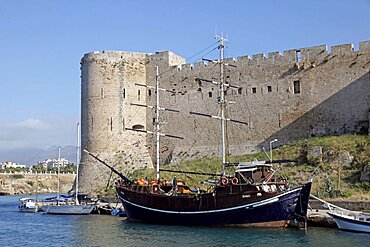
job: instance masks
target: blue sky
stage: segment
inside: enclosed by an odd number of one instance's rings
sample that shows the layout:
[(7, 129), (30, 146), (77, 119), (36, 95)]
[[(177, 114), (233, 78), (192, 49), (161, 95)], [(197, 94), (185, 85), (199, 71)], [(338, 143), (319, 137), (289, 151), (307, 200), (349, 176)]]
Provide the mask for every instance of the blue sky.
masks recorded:
[(0, 88), (2, 93), (0, 99), (0, 150), (28, 147), (39, 147), (44, 148), (54, 145), (75, 144), (75, 127), (80, 115), (80, 59), (86, 52), (108, 50), (119, 50), (147, 52), (170, 50), (186, 58), (191, 56), (214, 42), (215, 28), (229, 37), (227, 56), (250, 55), (325, 44), (332, 45), (354, 43), (357, 49), (359, 41), (370, 40), (370, 0), (334, 1), (315, 0), (307, 1), (232, 1), (206, 0), (166, 1), (162, 0), (150, 1), (137, 0), (133, 1), (95, 0), (64, 1), (36, 0), (0, 0)]

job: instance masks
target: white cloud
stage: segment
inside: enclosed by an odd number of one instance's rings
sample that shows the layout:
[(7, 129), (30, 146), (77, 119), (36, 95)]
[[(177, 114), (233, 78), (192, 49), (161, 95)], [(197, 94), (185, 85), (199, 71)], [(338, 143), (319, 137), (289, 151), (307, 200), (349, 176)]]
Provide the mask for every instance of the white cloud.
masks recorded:
[(69, 117), (58, 117), (60, 118), (51, 119), (44, 121), (34, 118), (30, 118), (23, 121), (1, 125), (0, 126), (0, 150), (13, 150), (21, 148), (47, 148), (54, 145), (61, 146), (75, 144), (76, 136), (76, 120)]
[(44, 129), (48, 129), (50, 125), (49, 124), (42, 121), (38, 119), (35, 119), (31, 118), (23, 121), (9, 124), (8, 126), (12, 128), (18, 128), (35, 129), (40, 129), (40, 130)]

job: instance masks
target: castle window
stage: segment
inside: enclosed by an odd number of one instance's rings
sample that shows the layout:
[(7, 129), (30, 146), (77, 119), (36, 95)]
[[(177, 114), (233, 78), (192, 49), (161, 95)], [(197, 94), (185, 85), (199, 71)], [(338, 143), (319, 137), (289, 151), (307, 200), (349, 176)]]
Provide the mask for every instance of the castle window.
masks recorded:
[(212, 97), (212, 92), (210, 92), (208, 93), (209, 97)]
[(252, 87), (252, 93), (255, 94), (256, 92), (256, 87)]
[(110, 128), (112, 132), (113, 129), (113, 125), (112, 116), (110, 119)]
[(149, 88), (148, 93), (148, 95), (151, 96), (151, 90)]
[(136, 130), (140, 129), (144, 129), (144, 126), (139, 124), (135, 125), (134, 126), (133, 124), (132, 129)]
[(298, 80), (294, 81), (294, 94), (300, 94), (301, 89), (300, 88), (300, 82), (301, 81)]
[(138, 101), (140, 101), (140, 90), (138, 90)]
[(268, 92), (272, 92), (272, 86), (267, 86), (267, 90)]
[(104, 90), (105, 89), (101, 88), (101, 99), (105, 98), (104, 97)]
[(242, 88), (238, 88), (238, 94), (242, 94)]
[(123, 98), (125, 98), (125, 89), (123, 89)]
[(301, 62), (301, 51), (300, 50), (296, 50), (296, 62)]

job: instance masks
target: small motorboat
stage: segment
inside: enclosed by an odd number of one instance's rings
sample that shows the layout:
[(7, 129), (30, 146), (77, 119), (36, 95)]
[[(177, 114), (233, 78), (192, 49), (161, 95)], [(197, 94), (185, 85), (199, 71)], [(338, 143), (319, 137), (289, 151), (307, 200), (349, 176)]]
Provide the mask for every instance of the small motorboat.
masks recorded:
[(330, 210), (326, 213), (333, 218), (337, 225), (339, 229), (344, 230), (357, 232), (370, 233), (370, 213), (363, 212), (359, 211), (353, 211), (345, 209), (330, 203), (311, 194), (310, 197), (319, 201), (322, 202), (324, 207)]
[(352, 211), (341, 208), (331, 204), (327, 204), (329, 209), (328, 215), (329, 214), (334, 219), (339, 229), (344, 230), (359, 232), (370, 233), (370, 213), (367, 213), (359, 211)]
[(40, 209), (39, 208), (37, 204), (37, 200), (33, 198), (21, 198), (19, 199), (20, 203), (18, 207), (19, 211), (22, 212), (36, 212)]

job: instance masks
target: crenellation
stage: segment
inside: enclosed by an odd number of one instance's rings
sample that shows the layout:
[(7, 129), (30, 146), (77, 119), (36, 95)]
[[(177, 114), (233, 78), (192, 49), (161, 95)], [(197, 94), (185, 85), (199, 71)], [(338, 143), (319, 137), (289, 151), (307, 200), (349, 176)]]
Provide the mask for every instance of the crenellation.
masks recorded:
[(301, 57), (302, 61), (309, 62), (317, 61), (322, 60), (328, 55), (327, 48), (327, 46), (325, 45), (321, 45), (319, 46), (309, 47), (300, 49), (301, 53)]
[(240, 68), (245, 66), (249, 64), (251, 59), (248, 55), (247, 56), (243, 56), (237, 57), (237, 67)]
[(170, 71), (168, 72), (173, 75), (174, 74), (180, 73), (178, 72), (181, 71), (181, 64), (177, 65), (175, 65), (169, 66)]
[(338, 55), (342, 56), (346, 55), (350, 55), (354, 54), (354, 45), (352, 44), (345, 44), (343, 45), (332, 46), (331, 49), (331, 55)]
[(267, 59), (270, 63), (274, 64), (278, 63), (281, 59), (281, 53), (277, 51), (278, 52), (269, 52), (268, 55)]
[(254, 65), (260, 65), (265, 63), (266, 58), (264, 54), (262, 53), (263, 54), (258, 54), (252, 55), (252, 57), (251, 64)]
[(283, 58), (282, 61), (286, 63), (294, 63), (298, 62), (297, 59), (297, 49), (292, 49), (294, 50), (288, 50), (284, 51), (282, 58)]
[(202, 72), (203, 69), (207, 69), (208, 66), (207, 65), (204, 61), (202, 61), (194, 63), (193, 67), (194, 69), (194, 71), (198, 72)]
[(364, 42), (360, 42), (359, 45), (359, 51), (362, 53), (370, 53), (370, 41), (362, 41)]
[(181, 66), (181, 70), (185, 73), (193, 73), (191, 72), (193, 69), (193, 64), (182, 64)]
[(231, 65), (237, 66), (238, 63), (237, 58), (230, 57), (232, 58), (226, 58), (225, 57), (224, 62)]

